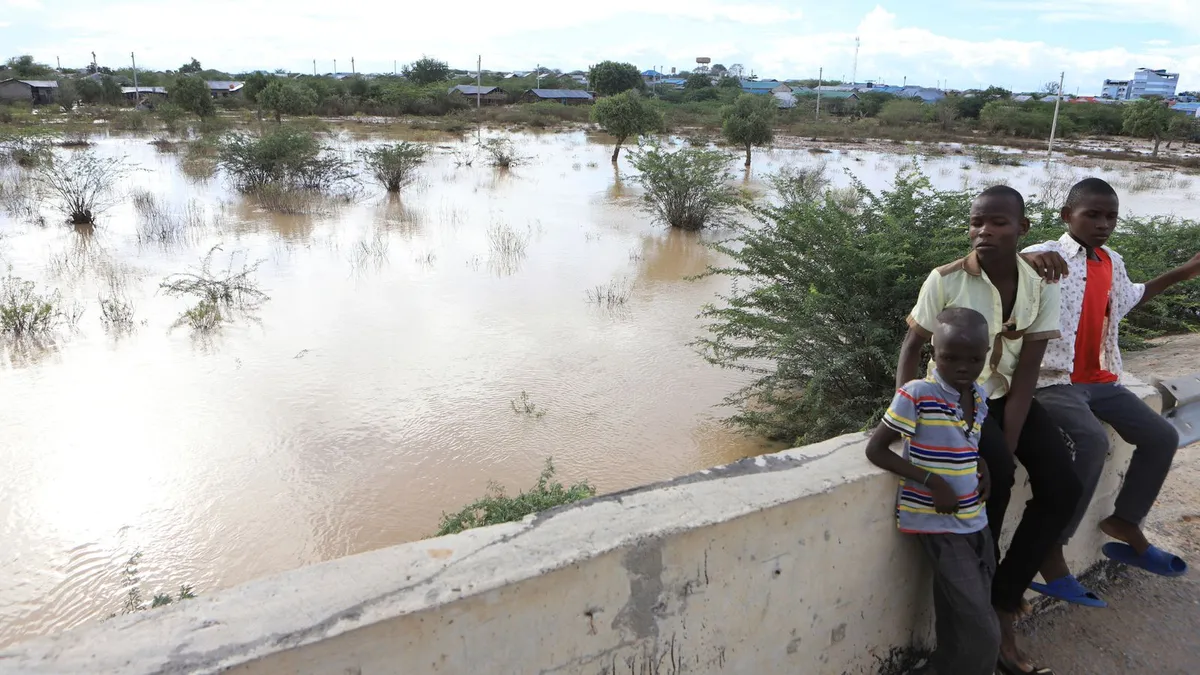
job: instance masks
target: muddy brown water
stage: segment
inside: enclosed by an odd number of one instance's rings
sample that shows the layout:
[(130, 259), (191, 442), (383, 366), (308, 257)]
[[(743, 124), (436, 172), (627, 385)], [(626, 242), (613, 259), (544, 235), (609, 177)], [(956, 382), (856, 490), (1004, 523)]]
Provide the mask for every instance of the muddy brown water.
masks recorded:
[[(746, 375), (709, 366), (688, 344), (702, 332), (697, 311), (729, 288), (723, 279), (691, 279), (720, 260), (704, 243), (723, 234), (669, 232), (638, 210), (639, 191), (607, 162), (611, 149), (578, 132), (514, 137), (528, 163), (509, 173), (456, 165), (454, 151), (466, 143), (442, 141), (416, 184), (396, 200), (369, 186), (352, 202), (312, 215), (269, 214), (235, 194), (219, 176), (198, 181), (181, 171), (179, 155), (159, 153), (143, 137), (96, 137), (97, 153), (125, 156), (138, 167), (121, 189), (154, 194), (170, 211), (199, 213), (183, 240), (167, 244), (139, 241), (140, 216), (128, 196), (106, 213), (92, 235), (83, 237), (42, 204), (45, 226), (0, 211), (0, 258), (13, 274), (61, 292), (65, 302), (86, 308), (78, 326), (44, 350), (8, 352), (0, 377), (0, 646), (120, 612), (128, 583), (124, 563), (140, 552), (137, 577), (145, 598), (189, 584), (201, 594), (274, 572), (420, 538), (435, 531), (439, 516), (476, 498), (492, 480), (514, 490), (532, 484), (546, 457), (553, 457), (563, 481), (590, 479), (602, 492), (622, 489), (776, 449), (723, 427), (720, 400), (746, 382)], [(240, 320), (207, 339), (170, 325), (190, 303), (158, 292), (163, 277), (193, 267), (218, 243), (215, 262), (264, 260), (255, 277), (270, 297), (252, 320)], [(827, 164), (836, 183), (846, 184), (845, 170), (880, 188), (913, 156), (850, 150), (815, 156), (802, 148), (758, 153), (749, 188), (767, 194), (762, 176), (787, 165)], [(1026, 191), (1042, 183), (1048, 170), (1031, 158), (1023, 167), (980, 168), (969, 158), (950, 156), (918, 160), (941, 188), (1004, 181)], [(1125, 206), (1139, 213), (1183, 212), (1200, 188), (1195, 177), (1157, 173), (1157, 194), (1130, 194)], [(114, 282), (123, 283), (139, 326), (119, 339), (102, 329), (97, 298)], [(1138, 175), (1125, 166), (1053, 168), (1061, 181), (1088, 172), (1130, 182)], [(628, 302), (613, 308), (589, 303), (588, 292), (611, 283), (628, 289)], [(335, 138), (347, 152), (381, 138), (343, 135)], [(523, 252), (504, 253), (492, 240), (498, 236), (525, 243)], [(524, 391), (535, 415), (513, 412)]]

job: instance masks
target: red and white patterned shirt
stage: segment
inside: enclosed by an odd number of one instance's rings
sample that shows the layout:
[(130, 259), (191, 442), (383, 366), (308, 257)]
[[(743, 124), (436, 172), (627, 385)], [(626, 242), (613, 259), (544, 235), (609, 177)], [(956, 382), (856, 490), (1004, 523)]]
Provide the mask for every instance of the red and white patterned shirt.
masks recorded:
[[(1055, 251), (1060, 254), (1068, 263), (1069, 275), (1060, 281), (1060, 337), (1049, 341), (1042, 363), (1037, 386), (1042, 387), (1061, 384), (1070, 384), (1075, 360), (1075, 347), (1087, 281), (1087, 250), (1067, 233), (1059, 239), (1028, 247), (1022, 253)], [(1119, 322), (1142, 300), (1146, 285), (1131, 282), (1121, 256), (1106, 246), (1101, 249), (1110, 256), (1112, 267), (1112, 280), (1108, 306), (1108, 318), (1103, 335), (1101, 351), (1101, 368), (1120, 377), (1122, 373), (1122, 361), (1118, 344)]]

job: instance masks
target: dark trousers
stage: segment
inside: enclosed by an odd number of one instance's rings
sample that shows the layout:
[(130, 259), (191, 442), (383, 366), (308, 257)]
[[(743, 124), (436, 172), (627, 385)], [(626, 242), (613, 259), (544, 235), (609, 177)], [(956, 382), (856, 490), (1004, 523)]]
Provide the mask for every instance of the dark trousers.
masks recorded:
[[(1082, 485), (1074, 469), (1071, 453), (1055, 421), (1036, 400), (1031, 402), (1028, 415), (1020, 434), (1015, 456), (1008, 449), (1004, 437), (1005, 397), (988, 401), (989, 413), (983, 427), (979, 444), (980, 456), (987, 462), (991, 478), (991, 495), (985, 507), (999, 562), (993, 582), (992, 603), (998, 609), (1010, 612), (1018, 611), (1024, 593), (1036, 575), (1050, 548), (1055, 545), (1074, 513), (1082, 494)], [(1015, 479), (1015, 460), (1019, 460), (1029, 475), (1032, 493), (1005, 556), (999, 554), (1000, 535)]]
[(1000, 643), (1000, 626), (991, 604), (991, 588), (995, 569), (994, 546), (990, 532), (986, 530), (970, 534), (923, 534), (917, 535), (934, 571), (933, 585), (935, 613), (936, 647), (931, 662), (937, 675), (992, 675), (995, 669)]

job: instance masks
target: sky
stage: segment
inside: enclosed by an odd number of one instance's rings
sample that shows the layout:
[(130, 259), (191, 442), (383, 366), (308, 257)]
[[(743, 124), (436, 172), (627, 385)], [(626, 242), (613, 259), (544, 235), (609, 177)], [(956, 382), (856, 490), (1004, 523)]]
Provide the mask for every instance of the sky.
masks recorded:
[(206, 67), (232, 72), (260, 69), (312, 72), (314, 58), (318, 72), (349, 71), (352, 56), (358, 72), (385, 72), (427, 54), (458, 68), (473, 68), (479, 55), (486, 70), (531, 70), (538, 64), (570, 71), (604, 60), (630, 61), (640, 68), (690, 69), (701, 55), (727, 66), (737, 63), (762, 78), (815, 78), (822, 67), (827, 77), (850, 80), (855, 68), (855, 37), (861, 41), (856, 79), (963, 89), (996, 85), (1019, 91), (1037, 91), (1065, 70), (1067, 93), (1096, 94), (1105, 78), (1128, 79), (1137, 67), (1162, 68), (1181, 73), (1180, 90), (1200, 90), (1200, 0), (789, 0), (603, 0), (596, 2), (461, 0), (454, 2), (359, 0), (350, 6), (320, 0), (0, 0), (0, 57), (27, 53), (52, 66), (57, 56), (65, 67), (83, 67), (94, 50), (100, 65), (123, 67), (135, 51), (140, 68), (173, 69), (195, 57)]

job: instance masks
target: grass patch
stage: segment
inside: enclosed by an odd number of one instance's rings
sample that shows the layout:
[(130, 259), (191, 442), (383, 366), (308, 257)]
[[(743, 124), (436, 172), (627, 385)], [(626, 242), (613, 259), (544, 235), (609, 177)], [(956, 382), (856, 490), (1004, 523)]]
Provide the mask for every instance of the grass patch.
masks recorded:
[(612, 309), (626, 305), (632, 294), (632, 286), (627, 279), (622, 279), (603, 284), (599, 284), (586, 291), (587, 302), (603, 308)]
[(65, 319), (60, 307), (61, 299), (57, 291), (45, 295), (39, 292), (35, 283), (10, 275), (0, 280), (0, 333), (10, 338), (19, 340), (27, 338), (38, 339), (50, 336)]
[(485, 496), (469, 504), (459, 511), (451, 514), (443, 514), (436, 536), (458, 533), (472, 528), (516, 521), (534, 513), (594, 497), (597, 489), (585, 481), (574, 484), (568, 487), (555, 480), (555, 470), (552, 460), (548, 458), (536, 484), (527, 491), (520, 492), (515, 496), (508, 496), (503, 487), (493, 482), (489, 484)]
[(530, 398), (526, 391), (522, 390), (519, 397), (510, 401), (510, 405), (515, 413), (528, 416), (537, 419), (544, 418), (546, 411), (535, 404)]

